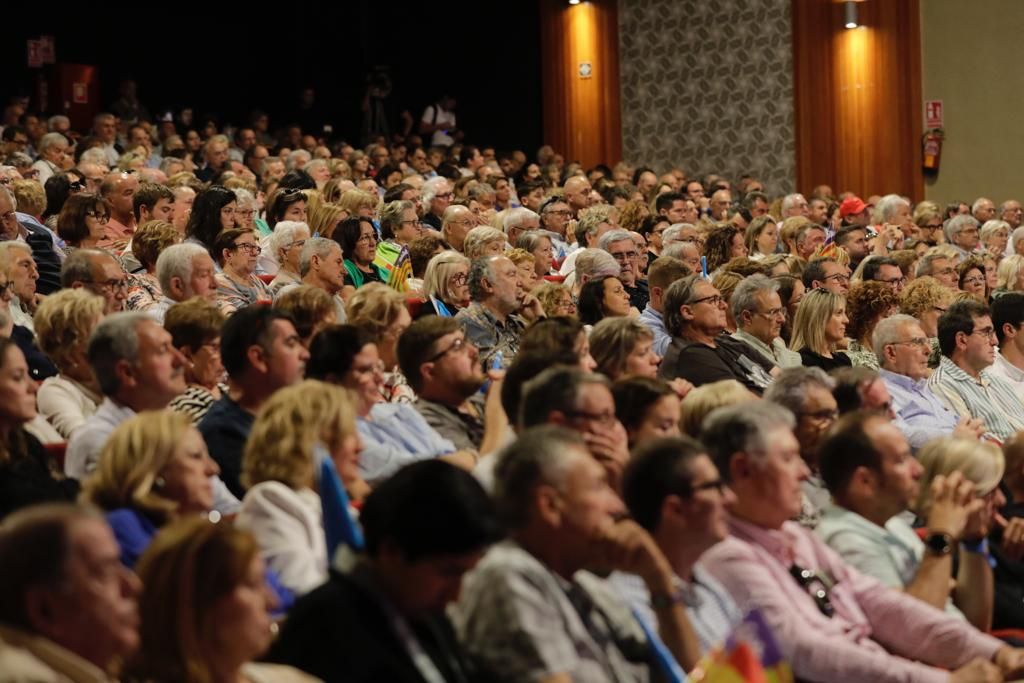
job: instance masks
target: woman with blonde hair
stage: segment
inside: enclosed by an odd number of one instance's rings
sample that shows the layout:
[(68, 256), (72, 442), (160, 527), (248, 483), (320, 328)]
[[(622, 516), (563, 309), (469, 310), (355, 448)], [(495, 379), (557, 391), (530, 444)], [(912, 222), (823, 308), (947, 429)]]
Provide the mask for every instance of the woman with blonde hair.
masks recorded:
[(257, 683), (313, 683), (316, 679), (290, 667), (252, 662), (268, 650), (276, 630), (271, 614), (278, 601), (268, 589), (258, 546), (252, 535), (229, 524), (212, 524), (200, 519), (184, 519), (170, 525), (153, 542), (139, 561), (138, 572), (143, 588), (139, 596), (140, 647), (125, 667), (125, 679), (161, 683), (215, 683), (222, 681)]
[(251, 532), (257, 540), (262, 556), (284, 585), (298, 595), (308, 592), (326, 579), (328, 566), (327, 550), (318, 485), (320, 457), (328, 457), (333, 460), (342, 482), (354, 502), (362, 501), (369, 489), (358, 473), (358, 454), (361, 444), (356, 428), (356, 414), (350, 394), (342, 388), (315, 380), (306, 381), (278, 390), (259, 410), (247, 441), (242, 460), (241, 482), (247, 489), (236, 522), (238, 526)]
[(760, 261), (775, 254), (779, 240), (779, 235), (776, 223), (770, 215), (764, 215), (753, 219), (746, 228), (745, 241), (750, 260)]
[(504, 254), (506, 243), (504, 232), (489, 226), (479, 226), (472, 229), (467, 233), (463, 247), (463, 252), (471, 261), (480, 258)]
[(83, 483), (82, 499), (102, 509), (119, 545), (122, 564), (132, 568), (160, 528), (173, 519), (209, 514), (213, 507), (214, 495), (212, 479), (219, 471), (217, 464), (210, 458), (204, 440), (187, 415), (173, 411), (143, 411), (119, 425), (110, 436), (101, 453), (96, 471)]
[(446, 317), (454, 317), (457, 312), (469, 305), (470, 299), (467, 281), (470, 265), (470, 260), (456, 251), (446, 251), (432, 257), (428, 263), (424, 276), (422, 292), (429, 306), (423, 306), (423, 313), (430, 312)]
[(930, 276), (923, 276), (917, 278), (909, 283), (900, 294), (900, 312), (914, 317), (918, 319), (926, 335), (931, 339), (937, 339), (937, 325), (939, 317), (943, 314), (951, 303), (952, 291)]
[(798, 308), (793, 325), (790, 348), (800, 353), (804, 366), (820, 367), (827, 372), (835, 368), (853, 366), (850, 358), (838, 350), (840, 345), (846, 338), (846, 327), (849, 320), (846, 314), (846, 303), (843, 297), (823, 288), (819, 288), (806, 292)]
[(996, 288), (992, 293), (992, 297), (997, 297), (1007, 292), (1024, 290), (1024, 256), (1017, 254), (1003, 258), (998, 267)]
[(359, 217), (372, 219), (376, 217), (378, 206), (380, 202), (380, 198), (364, 190), (354, 189), (343, 193), (337, 205), (348, 214), (349, 217)]
[(534, 288), (531, 292), (540, 302), (547, 317), (564, 316), (576, 317), (576, 303), (573, 298), (571, 289), (563, 284), (555, 282), (549, 282), (545, 281)]
[(308, 220), (310, 233), (331, 239), (338, 225), (352, 214), (338, 203), (319, 202), (309, 211)]
[(533, 254), (524, 249), (516, 248), (505, 254), (516, 266), (524, 290), (528, 292), (535, 288), (542, 279), (537, 273), (537, 261)]
[(686, 395), (681, 403), (679, 425), (682, 432), (694, 438), (700, 438), (703, 421), (711, 412), (718, 408), (735, 405), (746, 402), (758, 400), (758, 397), (737, 380), (729, 379), (703, 385), (692, 390)]
[(45, 379), (38, 390), (37, 403), (39, 412), (66, 441), (94, 413), (103, 397), (87, 357), (88, 338), (104, 315), (105, 300), (83, 288), (60, 290), (46, 298), (40, 305), (34, 317), (36, 333), (40, 348), (56, 364), (59, 374)]
[(318, 287), (300, 284), (289, 288), (280, 295), (273, 305), (275, 309), (288, 314), (291, 318), (303, 346), (308, 348), (312, 339), (321, 329), (337, 322), (338, 312), (337, 299)]
[(381, 360), (385, 367), (381, 389), (382, 399), (386, 402), (412, 403), (416, 397), (399, 367), (396, 348), (398, 340), (412, 322), (404, 296), (382, 283), (370, 283), (356, 290), (346, 304), (347, 323), (367, 333), (376, 345)]

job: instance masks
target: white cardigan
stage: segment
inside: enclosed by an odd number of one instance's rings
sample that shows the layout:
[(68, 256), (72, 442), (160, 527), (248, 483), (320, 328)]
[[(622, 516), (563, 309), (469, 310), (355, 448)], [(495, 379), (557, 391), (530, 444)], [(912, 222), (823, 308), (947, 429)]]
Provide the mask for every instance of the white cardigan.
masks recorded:
[(327, 577), (328, 564), (325, 535), (322, 522), (322, 510), (319, 495), (310, 489), (295, 490), (280, 482), (267, 481), (250, 488), (245, 495), (235, 525), (251, 532), (258, 541), (263, 558), (285, 586), (298, 596), (306, 593), (323, 583)]
[(98, 404), (102, 401), (102, 397), (95, 395), (80, 384), (61, 375), (45, 379), (37, 392), (37, 404), (39, 412), (66, 440), (96, 411)]

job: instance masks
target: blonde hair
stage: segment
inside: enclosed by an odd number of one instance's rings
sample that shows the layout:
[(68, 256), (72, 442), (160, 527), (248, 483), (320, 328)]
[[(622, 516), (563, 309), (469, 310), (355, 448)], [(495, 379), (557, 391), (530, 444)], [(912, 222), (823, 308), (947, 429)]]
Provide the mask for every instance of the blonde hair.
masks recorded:
[(486, 256), (484, 250), (489, 243), (500, 242), (504, 252), (505, 236), (503, 232), (491, 226), (477, 226), (469, 231), (466, 235), (463, 246), (463, 251), (466, 257), (472, 260)]
[(555, 307), (560, 305), (564, 295), (568, 295), (571, 301), (572, 293), (571, 289), (563, 284), (555, 282), (545, 281), (534, 288), (531, 292), (540, 302), (547, 316), (555, 315), (554, 311)]
[(374, 340), (378, 340), (382, 335), (395, 321), (406, 306), (404, 295), (382, 283), (376, 282), (367, 284), (359, 288), (351, 295), (346, 304), (346, 312), (348, 324), (361, 328), (370, 334)]
[(241, 482), (248, 488), (265, 481), (276, 481), (295, 489), (312, 487), (314, 482), (314, 447), (320, 442), (329, 450), (334, 450), (341, 446), (345, 438), (356, 433), (354, 401), (347, 389), (316, 380), (306, 380), (301, 383), (277, 390), (261, 408), (257, 415), (246, 444), (242, 460)]
[(118, 426), (110, 436), (100, 454), (97, 470), (84, 482), (81, 498), (105, 510), (130, 507), (145, 513), (162, 524), (171, 518), (177, 512), (178, 504), (155, 491), (159, 473), (176, 457), (183, 432), (193, 427), (191, 418), (186, 414), (168, 410), (141, 412)]
[(939, 475), (947, 476), (955, 472), (961, 472), (966, 480), (974, 484), (976, 496), (986, 495), (996, 488), (1002, 478), (1005, 468), (1005, 459), (1002, 450), (992, 443), (959, 437), (943, 437), (932, 440), (919, 451), (916, 456), (924, 470), (920, 482), (920, 490), (914, 510), (919, 514), (927, 513), (931, 503), (931, 483)]
[(311, 235), (318, 233), (321, 237), (332, 238), (337, 225), (351, 214), (339, 204), (321, 201), (317, 201), (313, 206), (307, 205), (307, 222)]
[(35, 331), (41, 349), (58, 367), (62, 372), (66, 371), (70, 354), (77, 348), (86, 344), (93, 330), (104, 314), (105, 302), (103, 298), (83, 288), (58, 290), (43, 300), (33, 317)]
[(810, 220), (804, 216), (792, 216), (783, 220), (779, 233), (779, 240), (788, 248), (789, 242), (795, 242), (798, 232), (806, 226), (811, 224)]
[(356, 189), (346, 191), (342, 194), (338, 204), (341, 208), (348, 212), (350, 216), (356, 216), (361, 208), (369, 207), (376, 211), (379, 202), (379, 198), (365, 191)]
[(531, 270), (536, 264), (536, 259), (533, 254), (526, 250), (521, 248), (516, 248), (505, 254), (517, 267), (527, 262), (531, 266)]
[(590, 351), (597, 365), (597, 370), (614, 381), (625, 371), (626, 359), (641, 340), (653, 341), (653, 332), (644, 325), (629, 317), (609, 317), (601, 320), (594, 326), (589, 336)]
[(435, 297), (446, 302), (450, 302), (451, 296), (449, 281), (456, 267), (461, 266), (469, 267), (470, 263), (469, 259), (456, 251), (448, 250), (435, 255), (429, 261), (424, 274), (422, 291), (425, 298)]
[(691, 390), (682, 401), (679, 423), (680, 430), (695, 438), (699, 438), (701, 434), (701, 429), (704, 419), (713, 411), (718, 408), (735, 405), (749, 401), (757, 400), (756, 396), (737, 380), (729, 379), (706, 384)]
[(790, 347), (794, 352), (806, 348), (819, 355), (833, 351), (835, 347), (827, 344), (825, 337), (825, 327), (830, 317), (842, 307), (845, 307), (845, 299), (840, 295), (823, 288), (807, 291), (797, 309), (794, 319)]
[(918, 318), (938, 304), (951, 301), (952, 292), (932, 276), (921, 276), (909, 282), (900, 294), (900, 312)]
[(160, 254), (166, 247), (182, 242), (182, 235), (171, 223), (159, 220), (151, 220), (140, 226), (132, 238), (132, 253), (147, 272), (153, 270)]
[(16, 203), (19, 211), (34, 216), (40, 216), (47, 208), (47, 198), (42, 185), (34, 180), (19, 179), (12, 182), (10, 188), (16, 199)]
[(998, 266), (996, 288), (1001, 290), (1016, 291), (1016, 286), (1022, 269), (1024, 269), (1024, 256), (1017, 254), (1013, 254), (1002, 259)]
[(274, 303), (274, 309), (285, 313), (290, 316), (300, 338), (305, 341), (311, 338), (332, 314), (336, 314), (334, 298), (321, 288), (308, 285), (300, 285), (289, 288), (283, 292)]

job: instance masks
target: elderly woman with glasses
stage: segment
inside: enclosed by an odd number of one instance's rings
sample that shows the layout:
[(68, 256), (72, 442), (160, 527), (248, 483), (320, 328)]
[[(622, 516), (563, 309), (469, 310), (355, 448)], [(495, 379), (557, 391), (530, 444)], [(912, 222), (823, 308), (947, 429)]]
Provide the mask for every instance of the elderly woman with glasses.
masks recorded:
[(458, 311), (469, 305), (470, 301), (467, 279), (470, 266), (470, 260), (456, 251), (445, 251), (431, 258), (425, 271), (422, 291), (430, 306), (423, 306), (421, 311), (447, 317), (454, 317)]
[(370, 218), (358, 216), (346, 219), (339, 224), (333, 236), (340, 246), (345, 257), (344, 262), (346, 273), (344, 277), (345, 285), (356, 289), (370, 282), (380, 282), (386, 284), (388, 280), (388, 273), (374, 263), (377, 251), (377, 233)]
[(388, 272), (390, 286), (400, 292), (407, 291), (412, 269), (408, 250), (411, 243), (423, 234), (423, 225), (420, 220), (413, 202), (406, 200), (398, 200), (387, 203), (380, 213), (380, 226), (383, 239), (377, 246), (374, 263)]
[(257, 243), (254, 231), (231, 229), (223, 232), (214, 239), (213, 248), (222, 271), (216, 274), (218, 304), (223, 314), (230, 315), (239, 309), (257, 302), (272, 302), (272, 296), (268, 287), (255, 273), (257, 259), (261, 249)]
[(303, 247), (311, 236), (310, 228), (306, 223), (297, 221), (281, 221), (276, 224), (273, 232), (267, 240), (267, 249), (271, 251), (277, 255), (278, 271), (268, 287), (275, 298), (284, 286), (301, 283), (300, 264), (300, 258)]

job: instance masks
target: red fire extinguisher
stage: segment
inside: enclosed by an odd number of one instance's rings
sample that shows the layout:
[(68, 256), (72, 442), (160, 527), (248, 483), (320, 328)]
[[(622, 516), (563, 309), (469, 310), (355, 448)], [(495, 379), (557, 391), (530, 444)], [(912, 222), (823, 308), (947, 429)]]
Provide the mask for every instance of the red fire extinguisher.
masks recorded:
[(928, 129), (924, 134), (922, 140), (922, 167), (925, 172), (931, 174), (937, 174), (939, 170), (941, 157), (942, 145), (944, 136), (943, 129)]

